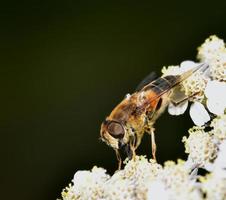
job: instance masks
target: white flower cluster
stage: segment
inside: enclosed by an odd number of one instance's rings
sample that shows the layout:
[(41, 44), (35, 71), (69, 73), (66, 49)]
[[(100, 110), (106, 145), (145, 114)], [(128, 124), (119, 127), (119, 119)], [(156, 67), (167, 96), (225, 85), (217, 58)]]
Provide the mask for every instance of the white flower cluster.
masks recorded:
[(198, 167), (204, 167), (210, 163), (215, 159), (217, 155), (218, 147), (215, 141), (215, 137), (211, 134), (207, 132), (205, 132), (203, 127), (201, 127), (195, 126), (189, 130), (189, 137), (184, 136), (182, 141), (185, 143), (185, 152), (189, 154), (188, 159), (188, 164), (189, 162), (193, 168), (193, 166)]
[[(73, 181), (74, 185), (69, 185), (62, 193), (63, 200), (136, 200), (143, 200), (162, 199), (163, 196), (168, 199), (177, 200), (186, 198), (189, 199), (200, 198), (200, 192), (197, 188), (196, 183), (186, 167), (184, 167), (184, 161), (178, 161), (177, 164), (172, 161), (167, 161), (163, 167), (152, 160), (148, 160), (142, 156), (137, 156), (134, 160), (128, 161), (124, 169), (116, 172), (111, 178), (106, 174), (102, 168), (96, 168), (91, 171), (78, 171), (75, 175)], [(162, 190), (162, 192), (158, 190)]]
[(206, 39), (205, 43), (198, 48), (198, 58), (201, 62), (205, 62), (209, 64), (210, 66), (210, 75), (212, 79), (220, 81), (226, 81), (226, 51), (224, 41), (218, 38), (217, 36), (213, 35)]
[[(183, 114), (188, 106), (188, 101), (192, 102), (190, 109), (190, 115), (192, 119), (196, 125), (201, 126), (210, 120), (210, 115), (207, 113), (209, 112), (213, 115), (219, 115), (224, 114), (226, 107), (226, 50), (224, 42), (216, 36), (210, 36), (198, 49), (198, 57), (202, 63), (206, 63), (210, 66), (204, 71), (201, 70), (196, 72), (191, 76), (182, 82), (181, 90), (183, 90), (188, 99), (178, 105), (174, 105), (171, 103), (168, 108), (168, 112), (173, 115)], [(162, 70), (163, 76), (170, 75), (180, 75), (189, 70), (196, 67), (201, 63), (196, 63), (192, 61), (184, 61), (178, 66), (169, 66), (168, 68), (164, 67)], [(182, 110), (182, 112), (178, 112), (178, 110)], [(205, 107), (207, 107), (207, 111)]]
[(158, 164), (152, 160), (148, 161), (144, 156), (137, 156), (134, 160), (126, 161), (124, 170), (117, 171), (112, 177), (106, 174), (104, 169), (95, 167), (90, 171), (80, 171), (76, 172), (72, 181), (75, 184), (71, 185), (71, 184), (62, 192), (62, 196), (64, 200), (113, 200), (122, 200), (145, 199), (149, 188), (149, 183), (155, 180), (162, 170), (162, 166)]
[[(187, 161), (178, 160), (178, 162), (168, 161), (162, 166), (153, 160), (148, 160), (143, 156), (136, 156), (134, 160), (126, 160), (124, 169), (115, 172), (113, 176), (108, 175), (104, 169), (95, 167), (90, 171), (80, 171), (76, 172), (71, 184), (62, 191), (62, 200), (191, 200), (195, 199), (200, 200), (226, 200), (226, 50), (224, 42), (216, 36), (210, 36), (198, 50), (198, 58), (201, 62), (209, 65), (209, 67), (203, 71), (197, 71), (191, 76), (181, 83), (181, 90), (188, 98), (175, 106), (172, 102), (168, 107), (168, 113), (175, 115), (183, 114), (190, 103), (190, 115), (195, 125), (188, 131), (189, 135), (182, 138), (185, 145), (185, 151), (188, 155)], [(171, 66), (162, 68), (163, 76), (170, 75), (180, 75), (189, 70), (201, 64), (190, 61), (184, 61), (178, 66)], [(204, 168), (207, 172), (204, 176), (198, 173), (200, 168)]]

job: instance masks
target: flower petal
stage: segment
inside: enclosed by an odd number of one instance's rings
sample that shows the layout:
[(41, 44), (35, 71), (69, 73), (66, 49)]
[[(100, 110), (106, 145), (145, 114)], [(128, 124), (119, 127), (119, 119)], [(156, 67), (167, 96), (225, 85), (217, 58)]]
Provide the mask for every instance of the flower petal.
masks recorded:
[(171, 115), (179, 115), (183, 114), (186, 110), (188, 106), (188, 101), (185, 101), (177, 105), (175, 105), (172, 103), (169, 104), (168, 109), (168, 113)]
[(225, 114), (224, 113), (224, 111), (226, 107), (226, 103), (225, 102), (217, 101), (216, 101), (212, 99), (208, 99), (207, 102), (207, 104), (206, 104), (209, 111), (214, 114), (219, 115)]
[(226, 83), (222, 82), (220, 82), (215, 80), (213, 81), (209, 81), (205, 89), (205, 95), (207, 98), (207, 107), (209, 110), (211, 112), (217, 115), (219, 115), (223, 114), (226, 107)]
[(187, 61), (183, 61), (180, 65), (180, 68), (181, 72), (185, 72), (199, 65), (201, 63), (196, 63), (192, 61), (188, 60)]
[(159, 181), (156, 181), (152, 183), (151, 186), (149, 186), (147, 197), (148, 200), (168, 200), (169, 198), (169, 193), (165, 188), (163, 183)]
[(222, 82), (220, 82), (215, 80), (213, 81), (208, 81), (207, 85), (204, 92), (206, 97), (209, 99), (217, 99), (223, 101), (225, 101), (226, 97), (226, 83)]
[(225, 140), (220, 144), (219, 149), (219, 151), (218, 156), (215, 161), (214, 164), (215, 168), (219, 170), (220, 169), (226, 169), (226, 140)]
[(202, 104), (198, 102), (196, 102), (192, 104), (190, 108), (190, 114), (191, 118), (196, 125), (201, 126), (203, 125), (210, 120), (210, 117), (208, 113)]

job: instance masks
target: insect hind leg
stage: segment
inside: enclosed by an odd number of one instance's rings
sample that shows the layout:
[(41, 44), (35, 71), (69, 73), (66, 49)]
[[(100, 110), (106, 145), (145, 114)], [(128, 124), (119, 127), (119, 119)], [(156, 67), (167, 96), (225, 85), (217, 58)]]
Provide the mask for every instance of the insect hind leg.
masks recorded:
[(150, 130), (151, 138), (152, 152), (152, 156), (155, 161), (156, 159), (156, 154), (157, 146), (155, 142), (155, 133), (154, 132), (155, 128), (151, 128)]
[(155, 131), (154, 133), (155, 129), (154, 127), (150, 127), (152, 128), (148, 128), (146, 131), (150, 136), (151, 134), (151, 142), (152, 154), (152, 158), (156, 161), (157, 161), (156, 157), (156, 153), (157, 147), (155, 140)]

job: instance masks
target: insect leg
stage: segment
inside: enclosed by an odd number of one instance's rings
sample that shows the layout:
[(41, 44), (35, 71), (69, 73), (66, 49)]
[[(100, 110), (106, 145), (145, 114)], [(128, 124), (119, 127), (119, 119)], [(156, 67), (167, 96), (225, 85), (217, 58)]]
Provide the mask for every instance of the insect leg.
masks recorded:
[(155, 135), (154, 130), (156, 129), (152, 128), (151, 128), (150, 132), (151, 134), (151, 138), (152, 152), (153, 159), (156, 160), (156, 151), (157, 147), (155, 141)]
[(118, 170), (120, 170), (122, 165), (122, 161), (119, 151), (116, 149), (115, 148), (116, 155), (118, 162)]
[(132, 137), (130, 145), (130, 147), (132, 154), (132, 159), (135, 160), (136, 154), (135, 149), (136, 151), (136, 137), (134, 137), (136, 136)]

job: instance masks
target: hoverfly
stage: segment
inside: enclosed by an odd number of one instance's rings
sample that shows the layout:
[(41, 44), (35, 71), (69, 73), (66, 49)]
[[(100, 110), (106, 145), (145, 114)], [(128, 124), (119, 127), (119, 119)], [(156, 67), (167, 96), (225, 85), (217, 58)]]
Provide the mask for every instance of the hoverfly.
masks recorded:
[(141, 82), (143, 83), (139, 87), (139, 89), (132, 94), (127, 96), (117, 105), (106, 119), (102, 124), (100, 133), (101, 139), (114, 149), (119, 163), (119, 170), (121, 167), (121, 156), (120, 154), (121, 150), (125, 151), (127, 155), (130, 159), (135, 157), (135, 151), (140, 144), (144, 133), (146, 132), (151, 135), (152, 143), (152, 153), (153, 159), (156, 159), (155, 152), (156, 154), (156, 148), (154, 130), (153, 126), (155, 122), (158, 118), (163, 112), (169, 104), (170, 102), (176, 105), (182, 103), (189, 98), (184, 93), (181, 89), (181, 85), (182, 81), (186, 79), (198, 70), (204, 71), (209, 66), (206, 64), (200, 64), (200, 65), (183, 73), (180, 75), (173, 75), (163, 76), (156, 79), (153, 72)]

